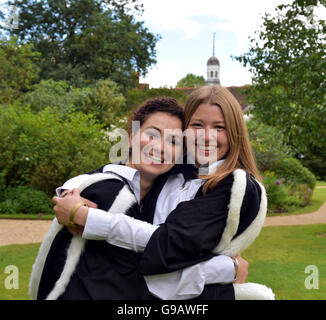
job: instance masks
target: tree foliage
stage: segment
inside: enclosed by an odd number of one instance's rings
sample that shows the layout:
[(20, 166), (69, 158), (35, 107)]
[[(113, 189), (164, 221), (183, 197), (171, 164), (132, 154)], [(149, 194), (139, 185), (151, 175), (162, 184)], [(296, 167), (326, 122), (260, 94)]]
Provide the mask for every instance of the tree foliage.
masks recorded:
[(69, 83), (81, 86), (93, 80), (110, 78), (124, 88), (134, 87), (137, 79), (138, 74), (145, 75), (149, 67), (156, 62), (155, 58), (156, 54), (155, 47), (159, 37), (149, 32), (142, 22), (136, 21), (133, 15), (142, 13), (142, 6), (138, 4), (138, 0), (83, 0), (79, 1), (59, 0), (47, 0), (43, 1), (31, 0), (15, 0), (8, 1), (8, 5), (13, 5), (19, 8), (19, 28), (10, 30), (11, 34), (16, 35), (22, 43), (29, 42), (34, 44), (36, 50), (42, 53), (42, 57), (40, 61), (41, 79), (67, 80)]
[(205, 85), (206, 83), (206, 82), (203, 76), (198, 76), (191, 73), (188, 74), (177, 82), (176, 88), (185, 88), (200, 87)]
[(109, 79), (96, 81), (94, 85), (81, 88), (75, 88), (71, 86), (65, 81), (55, 81), (50, 79), (48, 80), (43, 80), (39, 83), (33, 86), (31, 90), (22, 96), (22, 104), (30, 106), (32, 111), (37, 112), (42, 110), (48, 107), (55, 108), (63, 118), (68, 111), (80, 111), (88, 115), (92, 114), (98, 123), (102, 124), (106, 127), (109, 127), (123, 117), (126, 109), (124, 96), (121, 93), (116, 83)]
[(127, 111), (130, 111), (135, 109), (139, 107), (148, 99), (154, 98), (157, 97), (172, 97), (176, 99), (181, 105), (184, 105), (187, 97), (187, 94), (181, 90), (178, 90), (166, 88), (153, 88), (149, 89), (137, 89), (129, 90), (127, 93), (126, 97), (126, 101)]
[(326, 25), (324, 20), (318, 19), (312, 15), (311, 9), (317, 5), (326, 6), (325, 0), (294, 0), (292, 4), (276, 6), (275, 14), (264, 14), (262, 30), (256, 32), (256, 38), (251, 38), (251, 47), (249, 52), (235, 58), (245, 66), (249, 65), (252, 73), (253, 84), (247, 92), (249, 101), (256, 107), (252, 111), (258, 119), (279, 129), (284, 135), (288, 143), (292, 145), (298, 154), (302, 153), (308, 155), (312, 147), (326, 150), (326, 128), (325, 124), (326, 114)]
[(18, 44), (16, 38), (12, 38), (7, 41), (0, 39), (0, 103), (10, 103), (21, 96), (21, 94), (31, 88), (32, 84), (38, 79), (38, 74), (39, 70), (36, 65), (40, 55), (38, 52), (33, 51), (33, 44)]

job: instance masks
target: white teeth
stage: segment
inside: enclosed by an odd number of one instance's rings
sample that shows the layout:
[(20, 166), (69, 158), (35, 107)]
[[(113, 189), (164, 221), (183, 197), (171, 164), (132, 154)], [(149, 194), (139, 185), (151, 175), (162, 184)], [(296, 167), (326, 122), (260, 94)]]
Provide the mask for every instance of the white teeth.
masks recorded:
[(147, 155), (148, 157), (149, 158), (154, 161), (159, 162), (161, 162), (161, 158), (157, 157), (153, 155)]

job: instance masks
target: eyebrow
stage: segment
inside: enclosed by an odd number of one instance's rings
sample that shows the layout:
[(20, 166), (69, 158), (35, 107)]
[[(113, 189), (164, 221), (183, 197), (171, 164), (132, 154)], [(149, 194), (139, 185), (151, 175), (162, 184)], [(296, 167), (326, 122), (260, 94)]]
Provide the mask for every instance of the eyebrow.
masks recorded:
[(152, 125), (152, 126), (147, 127), (144, 129), (154, 129), (160, 131), (158, 132), (163, 132), (161, 131), (163, 130), (157, 127)]

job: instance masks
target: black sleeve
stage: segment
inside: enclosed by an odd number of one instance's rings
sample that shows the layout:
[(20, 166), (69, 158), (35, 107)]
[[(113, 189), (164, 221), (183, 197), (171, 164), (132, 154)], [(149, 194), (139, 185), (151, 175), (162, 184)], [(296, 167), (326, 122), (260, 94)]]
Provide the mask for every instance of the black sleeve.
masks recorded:
[(181, 202), (176, 209), (171, 212), (165, 223), (161, 225), (153, 234), (143, 254), (140, 266), (141, 272), (145, 275), (164, 273), (175, 271), (208, 259), (214, 255), (211, 252), (219, 242), (225, 228), (233, 181), (233, 175), (231, 174), (219, 183), (215, 189), (205, 195), (200, 196), (190, 201)]
[(89, 200), (94, 202), (98, 205), (98, 209), (101, 209), (106, 211), (110, 208), (116, 197), (124, 185), (124, 183), (117, 179), (106, 179), (108, 180), (103, 180), (95, 183), (86, 188), (81, 192), (81, 196)]

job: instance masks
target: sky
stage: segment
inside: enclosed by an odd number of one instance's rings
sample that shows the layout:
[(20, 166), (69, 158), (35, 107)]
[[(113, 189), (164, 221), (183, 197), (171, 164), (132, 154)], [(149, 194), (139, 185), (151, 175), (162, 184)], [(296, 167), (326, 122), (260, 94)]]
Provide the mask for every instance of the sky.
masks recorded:
[(254, 36), (254, 31), (259, 30), (262, 23), (262, 18), (265, 13), (273, 13), (276, 5), (292, 3), (292, 0), (199, 0), (141, 0), (144, 6), (144, 14), (140, 17), (145, 23), (150, 32), (161, 35), (161, 39), (157, 44), (157, 64), (151, 68), (145, 78), (141, 78), (140, 82), (147, 83), (152, 87), (174, 87), (179, 80), (190, 73), (206, 78), (206, 62), (212, 56), (213, 40), (213, 33), (216, 32), (215, 55), (220, 61), (220, 78), (222, 86), (239, 86), (251, 83), (249, 68), (243, 67), (241, 63), (231, 58), (231, 56), (238, 56), (247, 52), (249, 48), (248, 36)]
[[(140, 79), (140, 83), (147, 83), (152, 87), (174, 87), (179, 80), (190, 73), (206, 78), (206, 64), (213, 52), (213, 33), (216, 32), (215, 43), (215, 56), (220, 60), (220, 78), (222, 86), (240, 86), (251, 83), (249, 68), (245, 68), (242, 64), (231, 57), (238, 56), (247, 52), (249, 48), (249, 36), (253, 37), (255, 31), (259, 30), (265, 13), (273, 13), (276, 6), (280, 4), (290, 4), (293, 0), (179, 0), (138, 0), (144, 7), (144, 14), (135, 18), (141, 20), (150, 32), (161, 36), (156, 47), (156, 57), (157, 63), (150, 68), (146, 76)], [(326, 19), (326, 9), (322, 8), (322, 13), (318, 8), (314, 13)], [(5, 0), (0, 0), (0, 4), (4, 4)]]

